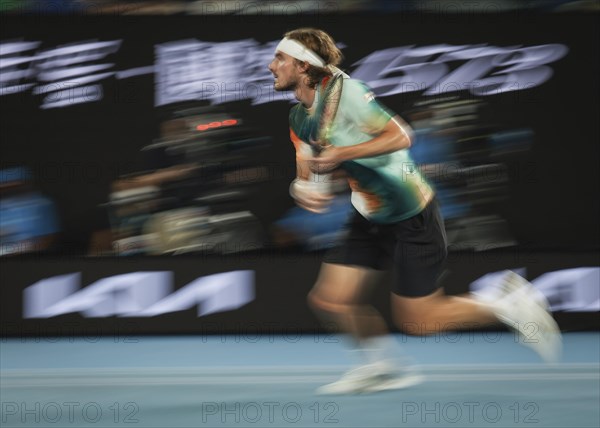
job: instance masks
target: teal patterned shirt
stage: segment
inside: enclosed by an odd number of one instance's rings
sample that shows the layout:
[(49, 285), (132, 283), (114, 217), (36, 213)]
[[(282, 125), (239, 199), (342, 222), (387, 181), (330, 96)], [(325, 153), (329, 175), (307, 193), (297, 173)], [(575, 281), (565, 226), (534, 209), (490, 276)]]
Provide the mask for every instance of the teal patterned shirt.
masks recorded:
[[(352, 204), (366, 218), (375, 223), (394, 223), (411, 217), (422, 211), (434, 195), (432, 188), (422, 175), (406, 149), (387, 154), (343, 162), (340, 167), (346, 171), (352, 192)], [(345, 77), (337, 113), (329, 133), (329, 143), (339, 147), (356, 145), (367, 141), (379, 134), (394, 114), (379, 103), (370, 89), (363, 82)], [(314, 103), (309, 110), (300, 103), (291, 108), (289, 118), (291, 138), (295, 146), (299, 157), (310, 156), (312, 148), (308, 143), (318, 121), (315, 112), (319, 110), (323, 85), (318, 85)]]

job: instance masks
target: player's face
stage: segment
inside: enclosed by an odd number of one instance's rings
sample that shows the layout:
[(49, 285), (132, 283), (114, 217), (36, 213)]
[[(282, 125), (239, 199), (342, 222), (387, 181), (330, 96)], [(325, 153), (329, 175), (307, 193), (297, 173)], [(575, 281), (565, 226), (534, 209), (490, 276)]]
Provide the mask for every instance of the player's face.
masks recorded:
[(268, 66), (269, 69), (274, 76), (274, 89), (277, 91), (294, 90), (299, 81), (299, 72), (298, 67), (293, 57), (284, 53), (277, 51), (274, 58)]

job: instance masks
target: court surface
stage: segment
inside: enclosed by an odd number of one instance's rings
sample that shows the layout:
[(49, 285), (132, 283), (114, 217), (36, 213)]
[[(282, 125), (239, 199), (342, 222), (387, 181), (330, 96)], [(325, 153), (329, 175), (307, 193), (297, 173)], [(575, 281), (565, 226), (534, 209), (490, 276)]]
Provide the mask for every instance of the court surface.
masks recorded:
[(175, 336), (24, 338), (0, 339), (0, 359), (1, 427), (7, 427), (315, 427), (600, 427), (600, 333), (564, 333), (564, 354), (561, 363), (551, 366), (545, 365), (510, 332), (469, 333), (464, 332), (425, 337), (395, 336), (405, 353), (418, 363), (426, 378), (425, 382), (409, 389), (354, 396), (318, 396), (313, 391), (320, 385), (334, 380), (354, 363), (352, 353), (347, 351), (342, 337), (318, 335), (271, 335)]

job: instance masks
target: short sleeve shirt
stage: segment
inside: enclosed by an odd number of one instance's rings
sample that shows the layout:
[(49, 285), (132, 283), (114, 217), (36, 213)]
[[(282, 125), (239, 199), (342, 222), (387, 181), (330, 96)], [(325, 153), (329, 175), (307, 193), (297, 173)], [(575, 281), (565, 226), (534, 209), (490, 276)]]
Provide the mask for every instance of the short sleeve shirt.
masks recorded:
[[(340, 167), (347, 172), (352, 193), (352, 204), (366, 218), (375, 223), (394, 223), (412, 217), (421, 211), (433, 197), (434, 193), (431, 186), (422, 175), (407, 150), (400, 150), (389, 154), (343, 162)], [(356, 145), (370, 140), (381, 132), (394, 114), (380, 103), (370, 89), (362, 82), (348, 77), (343, 83), (342, 93), (336, 115), (329, 133), (329, 143), (339, 147)], [(321, 101), (322, 85), (319, 84), (313, 105), (309, 110), (299, 103), (290, 110), (290, 134), (298, 154), (310, 150), (309, 140), (315, 128), (318, 119), (315, 114)]]

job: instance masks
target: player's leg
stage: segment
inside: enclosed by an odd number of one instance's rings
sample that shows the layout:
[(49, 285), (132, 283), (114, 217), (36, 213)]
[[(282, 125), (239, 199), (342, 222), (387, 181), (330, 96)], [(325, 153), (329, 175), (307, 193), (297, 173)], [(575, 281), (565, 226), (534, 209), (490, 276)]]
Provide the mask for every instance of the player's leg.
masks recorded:
[(394, 338), (388, 334), (387, 325), (377, 310), (367, 302), (372, 287), (380, 275), (377, 271), (363, 267), (324, 263), (316, 283), (308, 298), (310, 305), (319, 317), (328, 324), (333, 324), (337, 330), (349, 334), (353, 341), (355, 349), (360, 355), (363, 364), (343, 375), (339, 380), (321, 387), (316, 392), (326, 394), (338, 394), (364, 392), (386, 389), (393, 389), (411, 386), (421, 381), (421, 377), (416, 373), (399, 372), (397, 367)]
[(500, 324), (491, 307), (469, 297), (446, 296), (441, 288), (424, 297), (407, 297), (391, 292), (391, 303), (394, 322), (399, 329), (409, 334), (420, 335), (425, 335), (443, 331), (482, 328)]
[[(322, 320), (335, 325), (338, 330), (349, 334), (354, 341), (353, 345), (362, 361), (362, 365), (346, 374), (338, 381), (320, 388), (319, 393), (347, 393), (368, 391), (371, 386), (394, 378), (397, 387), (401, 387), (397, 380), (396, 364), (391, 369), (388, 363), (398, 358), (397, 345), (393, 337), (389, 335), (387, 325), (375, 308), (368, 303), (371, 290), (389, 259), (389, 252), (384, 251), (380, 243), (382, 232), (357, 213), (349, 225), (348, 234), (343, 244), (328, 253), (315, 286), (309, 295), (309, 303)], [(403, 386), (416, 383), (418, 378), (412, 377), (409, 383), (408, 378), (403, 379)]]
[(317, 281), (308, 296), (308, 301), (310, 306), (324, 323), (335, 331), (346, 333), (354, 340), (358, 342), (371, 336), (386, 334), (388, 329), (380, 315), (368, 302), (370, 291), (380, 275), (378, 271), (364, 267), (327, 263), (323, 263)]
[(556, 362), (560, 357), (562, 346), (560, 332), (556, 323), (548, 311), (546, 303), (538, 297), (533, 288), (525, 279), (512, 272), (507, 272), (502, 279), (504, 291), (493, 300), (486, 302), (481, 301), (473, 297), (446, 296), (440, 289), (427, 296), (421, 297), (407, 297), (392, 293), (391, 303), (394, 322), (398, 328), (409, 334), (426, 335), (449, 330), (476, 329), (502, 323), (519, 334), (522, 339), (521, 344), (531, 347), (535, 351), (547, 362)]
[(394, 281), (391, 302), (394, 321), (398, 328), (410, 334), (425, 335), (443, 331), (487, 327), (501, 322), (523, 334), (530, 334), (534, 330), (539, 331), (539, 336), (523, 343), (534, 348), (546, 361), (557, 360), (560, 350), (560, 335), (557, 327), (543, 302), (529, 283), (517, 274), (508, 271), (502, 278), (499, 289), (502, 290), (494, 299), (485, 301), (472, 295), (462, 297), (445, 295), (443, 291), (437, 288), (437, 282), (445, 256), (445, 238), (442, 219), (434, 201), (420, 215), (394, 226), (397, 239), (394, 260)]
[(337, 246), (327, 252), (317, 280), (308, 297), (309, 304), (320, 318), (329, 324), (334, 323), (337, 331), (348, 333), (357, 343), (367, 337), (387, 333), (387, 327), (378, 312), (368, 303), (371, 290), (381, 273), (383, 266), (380, 250), (374, 242), (369, 223), (356, 211), (347, 226), (347, 233), (343, 241)]
[(343, 375), (339, 380), (318, 389), (318, 393), (350, 393), (362, 391), (376, 375), (370, 365), (373, 338), (387, 337), (388, 329), (386, 324), (375, 308), (368, 304), (370, 293), (379, 276), (382, 267), (380, 250), (377, 246), (369, 223), (356, 212), (347, 226), (347, 235), (342, 243), (328, 252), (325, 256), (318, 279), (308, 297), (309, 304), (321, 320), (338, 332), (346, 333), (351, 342), (353, 351), (359, 358), (360, 366)]

